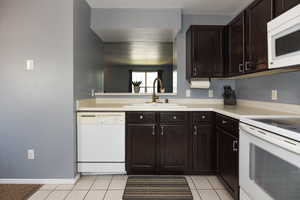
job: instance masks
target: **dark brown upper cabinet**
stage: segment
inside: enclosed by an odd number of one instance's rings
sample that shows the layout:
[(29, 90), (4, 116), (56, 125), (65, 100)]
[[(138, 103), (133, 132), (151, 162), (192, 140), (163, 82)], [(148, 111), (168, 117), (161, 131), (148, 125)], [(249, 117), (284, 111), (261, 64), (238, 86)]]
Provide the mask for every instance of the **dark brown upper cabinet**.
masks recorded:
[(245, 13), (243, 12), (240, 14), (232, 20), (228, 26), (228, 36), (229, 58), (228, 75), (231, 76), (240, 75), (244, 73), (244, 64), (245, 44), (244, 46), (245, 40)]
[(255, 72), (267, 70), (268, 66), (268, 49), (267, 28), (267, 24), (272, 18), (272, 0), (257, 0), (251, 4), (246, 10), (246, 26), (245, 49), (246, 55), (245, 53), (244, 69), (245, 73)]
[(222, 77), (224, 72), (223, 67), (224, 47), (223, 43), (224, 31), (224, 26), (208, 26), (192, 25), (187, 32), (186, 37), (187, 66), (186, 71), (186, 77), (188, 81), (194, 78), (221, 77)]
[(274, 0), (274, 7), (275, 13), (274, 11), (275, 17), (276, 17), (288, 10), (299, 4), (300, 4), (300, 0)]
[(256, 0), (250, 5), (239, 15), (235, 18), (230, 23), (228, 27), (229, 33), (228, 32), (229, 37), (228, 42), (229, 40), (229, 76), (233, 76), (256, 72), (268, 70), (268, 54), (267, 31), (267, 24), (272, 18), (272, 0)]

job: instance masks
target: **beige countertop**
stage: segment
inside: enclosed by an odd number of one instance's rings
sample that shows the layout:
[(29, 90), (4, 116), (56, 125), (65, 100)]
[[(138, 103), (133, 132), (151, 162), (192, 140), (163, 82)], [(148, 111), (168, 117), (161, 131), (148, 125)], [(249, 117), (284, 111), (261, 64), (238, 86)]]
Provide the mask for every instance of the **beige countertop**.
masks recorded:
[(95, 101), (82, 101), (78, 106), (77, 111), (81, 112), (102, 111), (106, 112), (111, 111), (115, 112), (118, 111), (122, 112), (129, 111), (213, 111), (233, 118), (238, 119), (245, 117), (262, 117), (267, 116), (265, 117), (272, 116), (299, 116), (300, 113), (298, 114), (290, 112), (282, 112), (277, 110), (271, 110), (269, 106), (268, 109), (266, 109), (259, 107), (254, 107), (251, 103), (251, 106), (247, 106), (243, 104), (235, 106), (225, 106), (220, 103), (211, 103), (192, 104), (180, 103), (179, 105), (184, 107), (180, 107), (168, 108), (163, 106), (145, 107), (128, 107), (129, 103), (98, 103)]

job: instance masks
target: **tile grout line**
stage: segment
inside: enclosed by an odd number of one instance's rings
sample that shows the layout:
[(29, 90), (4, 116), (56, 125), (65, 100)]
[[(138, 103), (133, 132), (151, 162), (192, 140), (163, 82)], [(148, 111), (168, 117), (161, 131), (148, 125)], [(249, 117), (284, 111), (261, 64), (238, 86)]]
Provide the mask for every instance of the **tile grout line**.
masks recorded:
[(193, 184), (197, 194), (198, 194), (198, 195), (200, 199), (201, 200), (202, 200), (202, 198), (199, 192), (193, 179), (192, 176), (189, 176), (192, 182), (192, 184)]
[(114, 174), (113, 176), (112, 174), (112, 176), (109, 183), (107, 188), (106, 189), (105, 193), (102, 200), (105, 200), (105, 198), (109, 189), (110, 186), (112, 182)]
[(83, 200), (87, 197), (88, 193), (92, 190), (91, 189), (96, 182), (98, 176), (97, 175), (95, 179), (94, 180), (94, 181), (89, 188), (89, 189), (85, 195), (82, 200)]
[(47, 196), (46, 194), (46, 197), (43, 199), (45, 200), (49, 197), (51, 193), (55, 191), (56, 190), (53, 190), (49, 192)]

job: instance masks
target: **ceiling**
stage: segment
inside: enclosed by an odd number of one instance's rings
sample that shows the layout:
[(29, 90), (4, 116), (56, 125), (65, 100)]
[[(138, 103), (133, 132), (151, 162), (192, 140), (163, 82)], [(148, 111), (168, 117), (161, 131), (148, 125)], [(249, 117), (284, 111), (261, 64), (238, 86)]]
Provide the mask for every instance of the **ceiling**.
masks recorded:
[(92, 8), (182, 8), (183, 14), (202, 15), (234, 15), (238, 13), (250, 3), (254, 0), (86, 0)]

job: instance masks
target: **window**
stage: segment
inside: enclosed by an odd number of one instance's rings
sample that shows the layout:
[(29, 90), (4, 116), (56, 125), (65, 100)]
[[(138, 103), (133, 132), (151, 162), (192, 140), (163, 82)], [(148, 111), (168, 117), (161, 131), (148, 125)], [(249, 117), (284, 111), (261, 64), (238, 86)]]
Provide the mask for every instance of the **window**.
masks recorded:
[[(140, 93), (153, 93), (153, 84), (154, 80), (158, 77), (158, 72), (156, 71), (148, 71), (144, 72), (140, 71), (132, 71), (132, 81), (142, 81), (142, 83), (140, 87)], [(133, 90), (133, 85), (132, 87), (132, 92)], [(156, 87), (156, 91), (157, 93), (157, 89)]]

